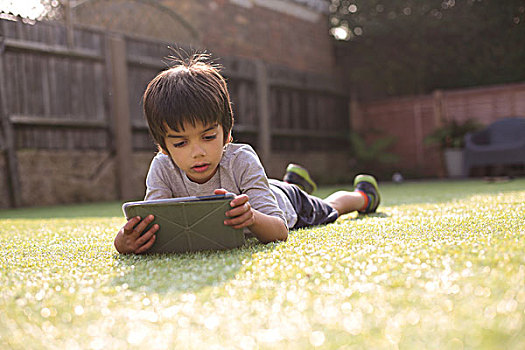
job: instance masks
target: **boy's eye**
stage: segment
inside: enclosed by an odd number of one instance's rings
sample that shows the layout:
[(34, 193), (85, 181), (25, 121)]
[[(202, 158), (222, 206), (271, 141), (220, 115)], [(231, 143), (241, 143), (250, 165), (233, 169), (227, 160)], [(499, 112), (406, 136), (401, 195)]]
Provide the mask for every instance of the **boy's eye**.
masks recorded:
[(203, 138), (206, 140), (212, 140), (216, 139), (217, 135), (215, 134), (211, 134), (213, 135), (205, 135)]
[(185, 145), (185, 141), (180, 141), (182, 142), (175, 143), (172, 145), (176, 148), (181, 147)]

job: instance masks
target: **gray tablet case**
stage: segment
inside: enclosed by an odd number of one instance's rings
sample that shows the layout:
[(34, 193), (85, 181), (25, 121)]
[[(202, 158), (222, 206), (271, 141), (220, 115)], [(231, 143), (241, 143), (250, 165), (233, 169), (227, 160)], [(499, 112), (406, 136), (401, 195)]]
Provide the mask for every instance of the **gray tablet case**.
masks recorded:
[(229, 203), (234, 197), (230, 194), (199, 197), (187, 197), (146, 201), (141, 201), (124, 203), (122, 208), (127, 219), (136, 216), (145, 217), (150, 214), (156, 217), (151, 225), (157, 223), (160, 227), (156, 234), (156, 241), (146, 253), (171, 253), (206, 250), (221, 250), (234, 248), (243, 245), (245, 241), (243, 230), (224, 225), (225, 212), (231, 209)]

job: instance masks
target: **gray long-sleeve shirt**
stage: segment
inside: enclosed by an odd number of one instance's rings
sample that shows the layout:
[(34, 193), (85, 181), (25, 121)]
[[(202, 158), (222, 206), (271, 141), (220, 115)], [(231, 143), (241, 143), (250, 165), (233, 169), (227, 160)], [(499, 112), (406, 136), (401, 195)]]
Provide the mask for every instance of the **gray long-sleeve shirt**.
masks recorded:
[(211, 195), (215, 189), (221, 188), (238, 195), (243, 194), (248, 194), (250, 205), (255, 209), (265, 214), (281, 218), (288, 227), (293, 227), (297, 219), (297, 215), (288, 197), (278, 188), (270, 184), (263, 167), (257, 155), (251, 146), (231, 143), (226, 145), (217, 171), (209, 181), (203, 184), (199, 184), (190, 180), (183, 171), (174, 164), (169, 156), (159, 153), (154, 157), (150, 166), (146, 181), (146, 191), (145, 200), (172, 198), (190, 196)]

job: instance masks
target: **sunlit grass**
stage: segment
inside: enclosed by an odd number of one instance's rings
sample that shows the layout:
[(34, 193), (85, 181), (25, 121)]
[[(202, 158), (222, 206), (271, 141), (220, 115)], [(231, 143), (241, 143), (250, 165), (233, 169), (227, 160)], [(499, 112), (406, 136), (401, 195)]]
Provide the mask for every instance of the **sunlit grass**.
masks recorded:
[[(94, 205), (86, 218), (81, 206), (57, 209), (26, 209), (18, 212), (23, 218), (4, 218), (13, 211), (0, 211), (0, 333), (0, 348), (80, 348), (84, 349), (129, 348), (216, 348), (267, 349), (341, 348), (520, 349), (525, 349), (525, 179), (502, 184), (486, 184), (481, 181), (431, 182), (382, 186), (384, 204), (379, 213), (368, 217), (346, 216), (331, 225), (293, 232), (286, 243), (262, 245), (250, 240), (245, 247), (229, 251), (157, 256), (117, 256), (112, 245), (113, 236), (123, 223), (118, 203), (102, 205), (99, 213)], [(62, 213), (57, 220), (50, 218), (49, 213)], [(109, 209), (117, 217), (105, 217)], [(323, 196), (333, 189), (318, 192)]]

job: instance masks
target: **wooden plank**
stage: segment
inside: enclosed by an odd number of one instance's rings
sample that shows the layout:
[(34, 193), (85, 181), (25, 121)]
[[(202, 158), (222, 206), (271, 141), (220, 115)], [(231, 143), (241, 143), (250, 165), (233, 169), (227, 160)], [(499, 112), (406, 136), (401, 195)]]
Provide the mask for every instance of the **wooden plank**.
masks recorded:
[(30, 104), (30, 100), (28, 96), (30, 92), (29, 83), (27, 77), (28, 64), (27, 62), (29, 59), (28, 55), (20, 55), (19, 59), (18, 70), (20, 77), (20, 84), (19, 88), (18, 93), (21, 97), (21, 112), (25, 114), (29, 113), (28, 107)]
[(416, 148), (415, 146), (416, 155), (416, 159), (417, 165), (421, 167), (424, 163), (423, 135), (422, 116), (421, 106), (419, 103), (415, 103), (413, 112), (414, 122), (414, 132), (415, 140)]
[(74, 36), (73, 17), (73, 13), (72, 9), (70, 5), (70, 1), (66, 1), (61, 3), (64, 8), (64, 14), (66, 27), (67, 45), (70, 49), (74, 47)]
[(48, 91), (50, 100), (49, 103), (49, 116), (60, 112), (58, 106), (58, 102), (60, 98), (58, 95), (58, 91), (57, 86), (59, 82), (56, 57), (51, 56), (47, 61), (48, 73), (49, 78), (48, 79), (48, 85), (49, 83)]
[(71, 92), (71, 106), (72, 116), (82, 115), (84, 112), (83, 107), (82, 109), (83, 99), (86, 97), (84, 93), (84, 82), (82, 78), (82, 71), (83, 67), (81, 61), (71, 61), (71, 80), (72, 84), (70, 84), (69, 88)]
[(307, 129), (315, 130), (318, 128), (317, 121), (319, 117), (316, 112), (317, 110), (317, 97), (315, 94), (311, 93), (307, 96), (306, 101), (306, 109), (305, 118), (304, 122)]
[(132, 178), (128, 175), (133, 172), (132, 161), (132, 132), (130, 118), (128, 83), (128, 72), (126, 58), (126, 44), (123, 38), (118, 36), (108, 36), (109, 53), (108, 62), (111, 73), (112, 107), (113, 126), (112, 130), (115, 142), (117, 178), (119, 198), (123, 200), (133, 199)]
[[(40, 57), (40, 68), (42, 71), (42, 87), (43, 105), (44, 115), (48, 116), (51, 115), (51, 107), (52, 99), (51, 90), (50, 75), (55, 72), (51, 69), (50, 70), (49, 60), (44, 57)], [(49, 38), (49, 31), (45, 31), (46, 38)]]
[(309, 84), (305, 84), (298, 81), (291, 80), (281, 77), (275, 77), (269, 80), (269, 84), (272, 88), (291, 89), (289, 90), (306, 91), (312, 92), (325, 93), (331, 95), (343, 97), (347, 98), (348, 94), (344, 91), (341, 91), (334, 87), (329, 87), (325, 86), (326, 84), (321, 85)]
[[(253, 82), (243, 82), (242, 84), (247, 92), (246, 101), (245, 101), (247, 117), (245, 120), (251, 125), (257, 125), (257, 112), (256, 105), (257, 107), (256, 93)], [(270, 105), (270, 120), (272, 113)], [(270, 96), (270, 102), (272, 99)]]
[(288, 128), (281, 128), (277, 129), (273, 128), (272, 131), (272, 136), (289, 137), (297, 137), (317, 139), (328, 138), (339, 139), (343, 140), (344, 139), (348, 139), (348, 135), (346, 131), (333, 131), (315, 130), (311, 130)]
[(301, 109), (302, 109), (301, 102), (301, 97), (302, 97), (300, 93), (296, 91), (294, 91), (291, 95), (291, 112), (290, 119), (291, 127), (295, 129), (299, 129), (306, 125), (303, 125), (302, 121), (305, 116), (302, 112)]
[(277, 97), (279, 102), (280, 108), (279, 114), (276, 115), (276, 124), (282, 128), (289, 128), (291, 127), (289, 119), (290, 119), (290, 111), (289, 94), (286, 90), (276, 89)]
[(10, 123), (16, 125), (36, 126), (59, 127), (85, 129), (103, 129), (107, 127), (107, 122), (99, 120), (95, 117), (81, 119), (77, 119), (73, 116), (53, 117), (46, 117), (27, 115), (10, 115), (9, 118)]
[(6, 97), (6, 86), (4, 70), (4, 52), (0, 50), (0, 116), (3, 134), (3, 139), (5, 140), (6, 168), (7, 181), (9, 185), (9, 189), (10, 205), (13, 207), (20, 207), (22, 203), (21, 192), (21, 185), (19, 180), (18, 163), (16, 152), (14, 130), (9, 120)]
[(144, 68), (149, 68), (156, 69), (160, 70), (168, 68), (167, 64), (162, 60), (158, 58), (154, 58), (145, 56), (133, 56), (127, 58), (127, 63), (131, 66), (136, 67), (136, 66)]
[(98, 119), (107, 120), (109, 114), (106, 111), (105, 89), (100, 87), (101, 85), (104, 86), (108, 85), (105, 80), (104, 67), (97, 63), (94, 67), (94, 73), (93, 75), (95, 83), (94, 90), (95, 95), (94, 104), (95, 114), (97, 115)]
[(262, 162), (267, 164), (271, 156), (271, 126), (269, 102), (269, 88), (267, 70), (264, 62), (257, 60), (256, 63), (256, 77), (257, 101), (259, 121), (258, 122), (259, 129), (258, 142), (258, 149)]
[(58, 89), (59, 95), (59, 115), (72, 115), (73, 113), (72, 103), (73, 97), (72, 98), (73, 93), (70, 87), (74, 83), (73, 79), (72, 68), (72, 61), (66, 57), (61, 57), (58, 65), (59, 79)]
[(21, 52), (31, 52), (46, 55), (62, 56), (65, 57), (98, 61), (103, 61), (104, 58), (98, 51), (81, 48), (69, 49), (62, 46), (44, 44), (36, 42), (6, 38), (5, 43), (6, 50)]

